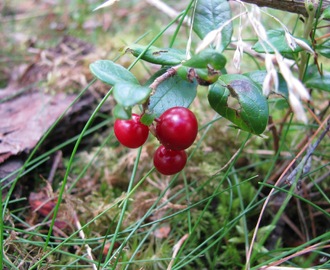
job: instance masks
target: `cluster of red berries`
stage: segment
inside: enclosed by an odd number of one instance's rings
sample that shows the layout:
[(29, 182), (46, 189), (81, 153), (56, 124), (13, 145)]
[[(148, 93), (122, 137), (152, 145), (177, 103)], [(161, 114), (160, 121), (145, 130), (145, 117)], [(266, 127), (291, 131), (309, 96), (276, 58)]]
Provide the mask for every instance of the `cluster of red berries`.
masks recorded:
[[(155, 152), (154, 154), (153, 161), (155, 168), (161, 173), (165, 175), (171, 175), (180, 172), (185, 166), (187, 159), (186, 149), (192, 145), (196, 138), (198, 130), (198, 123), (194, 114), (188, 109), (184, 107), (172, 107), (164, 112), (160, 117), (155, 120), (155, 135), (161, 144)], [(114, 126), (114, 132), (119, 142), (129, 148), (136, 148), (142, 146), (148, 138), (149, 131), (149, 127), (140, 122), (141, 115), (133, 114), (131, 120), (124, 120), (116, 119)]]

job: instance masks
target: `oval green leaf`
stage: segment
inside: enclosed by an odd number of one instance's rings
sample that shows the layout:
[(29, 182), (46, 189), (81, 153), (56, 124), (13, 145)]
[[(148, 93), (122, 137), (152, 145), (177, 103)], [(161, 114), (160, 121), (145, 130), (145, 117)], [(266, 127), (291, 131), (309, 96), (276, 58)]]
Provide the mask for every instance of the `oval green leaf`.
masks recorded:
[[(198, 0), (197, 3), (196, 10), (194, 18), (193, 29), (196, 34), (202, 39), (210, 32), (216, 29), (218, 29), (224, 24), (228, 22), (231, 18), (231, 11), (229, 2), (226, 0), (212, 0), (214, 1), (206, 0)], [(233, 31), (232, 23), (230, 23), (222, 29), (221, 47), (219, 49), (220, 53), (230, 44)]]
[(108, 60), (98, 60), (91, 64), (90, 65), (90, 69), (93, 74), (100, 80), (112, 86), (119, 82), (124, 81), (126, 81), (138, 84), (138, 81), (134, 75), (126, 69), (120, 65), (117, 64), (112, 61)]
[[(285, 31), (283, 30), (269, 30), (268, 32), (267, 30), (268, 41), (281, 53), (286, 53), (290, 54), (299, 52), (303, 50), (300, 46), (297, 45), (295, 49), (293, 50), (287, 43), (285, 36)], [(261, 53), (266, 53), (266, 52), (270, 53), (274, 53), (274, 51), (272, 47), (265, 43), (261, 44), (260, 40), (252, 47), (256, 52)], [(299, 38), (301, 40), (305, 42), (309, 45), (311, 45), (309, 41), (305, 39)]]
[(146, 51), (147, 46), (143, 46), (138, 44), (134, 44), (125, 48), (124, 49), (125, 53), (130, 52), (136, 57), (139, 57), (141, 54), (141, 59), (142, 59), (148, 62), (161, 65), (167, 65), (172, 66), (180, 64), (184, 59), (185, 61), (186, 56), (184, 52), (176, 49), (170, 48), (158, 48), (154, 46), (150, 46)]
[(157, 116), (149, 112), (145, 112), (142, 116), (140, 120), (142, 124), (143, 123), (145, 125), (150, 126), (153, 122), (154, 120)]
[(129, 82), (122, 81), (117, 83), (114, 86), (113, 93), (114, 97), (117, 102), (118, 103), (124, 107), (131, 107), (137, 104), (141, 104), (147, 100), (151, 92), (151, 88), (147, 86), (143, 86)]
[(330, 39), (329, 39), (324, 42), (318, 45), (317, 46), (316, 48), (317, 52), (324, 56), (324, 57), (329, 58), (330, 58)]
[(330, 73), (326, 73), (322, 76), (318, 73), (317, 73), (310, 77), (304, 82), (307, 88), (314, 88), (325, 91), (330, 92)]
[(164, 111), (172, 107), (177, 106), (188, 107), (192, 102), (196, 96), (197, 90), (197, 84), (195, 80), (193, 82), (189, 82), (183, 79), (179, 76), (175, 75), (176, 76), (171, 77), (159, 84), (156, 90), (154, 95), (150, 96), (150, 101), (148, 109), (151, 113), (157, 117), (161, 115)]
[(126, 108), (120, 105), (121, 104), (116, 104), (112, 112), (114, 117), (117, 119), (123, 119), (128, 120), (126, 119), (131, 119), (132, 115), (132, 108), (130, 107), (126, 107)]
[(326, 7), (328, 8), (325, 8), (322, 14), (322, 18), (325, 19), (329, 20), (330, 18), (330, 6)]
[[(217, 83), (213, 84), (210, 88), (209, 94), (208, 96), (209, 102), (212, 108), (221, 115), (233, 123), (239, 128), (246, 131), (259, 135), (264, 131), (267, 125), (269, 117), (267, 100), (262, 94), (260, 86), (244, 75), (234, 74), (236, 75), (223, 75)], [(229, 96), (237, 101), (238, 108), (229, 103)]]
[(182, 63), (183, 66), (195, 68), (207, 68), (210, 64), (214, 69), (219, 70), (220, 70), (225, 67), (226, 63), (226, 59), (222, 54), (217, 51), (213, 49), (206, 49), (195, 55), (190, 59)]

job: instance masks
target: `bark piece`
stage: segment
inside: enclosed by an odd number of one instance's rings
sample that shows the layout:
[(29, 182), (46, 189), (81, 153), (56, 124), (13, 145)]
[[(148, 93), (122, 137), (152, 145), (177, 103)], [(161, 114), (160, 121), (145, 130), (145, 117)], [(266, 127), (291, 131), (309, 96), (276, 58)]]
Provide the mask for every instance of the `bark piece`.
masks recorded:
[[(308, 17), (308, 15), (305, 6), (305, 0), (242, 0), (242, 2), (244, 2), (258, 5), (260, 7), (268, 7), (281, 10), (290, 12), (300, 14), (306, 17)], [(323, 0), (322, 6), (321, 10), (323, 11), (324, 9), (330, 5), (330, 0)], [(315, 5), (316, 7), (317, 9), (317, 5)]]
[(0, 163), (4, 162), (9, 156), (17, 155), (23, 152), (27, 153), (32, 149), (33, 149), (43, 135), (49, 128), (68, 107), (73, 100), (75, 96), (68, 96), (62, 93), (53, 96), (48, 94), (35, 92), (27, 95), (23, 95), (4, 103), (0, 104), (0, 114), (1, 118), (0, 127)]

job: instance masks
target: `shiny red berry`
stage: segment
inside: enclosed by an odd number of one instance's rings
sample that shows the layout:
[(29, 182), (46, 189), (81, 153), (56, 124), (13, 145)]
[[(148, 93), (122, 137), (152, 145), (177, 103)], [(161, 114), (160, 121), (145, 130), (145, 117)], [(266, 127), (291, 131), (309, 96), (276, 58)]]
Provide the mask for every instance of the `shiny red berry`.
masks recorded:
[(156, 135), (161, 144), (163, 144), (167, 149), (176, 150), (182, 150), (186, 149), (192, 145), (196, 138), (198, 130), (198, 123), (196, 118), (193, 112), (188, 109), (184, 107), (172, 107), (164, 112), (157, 121), (156, 130)]
[(155, 168), (162, 174), (165, 175), (172, 175), (177, 173), (181, 171), (185, 166), (187, 159), (187, 155), (185, 151), (183, 150), (178, 151), (174, 150), (166, 149), (162, 144), (156, 151), (154, 154), (153, 160)]
[(132, 119), (126, 120), (117, 119), (114, 124), (114, 131), (115, 135), (120, 143), (129, 148), (137, 148), (143, 145), (147, 139), (148, 138), (149, 130), (148, 126), (145, 125), (140, 122), (140, 116), (136, 114), (132, 114)]

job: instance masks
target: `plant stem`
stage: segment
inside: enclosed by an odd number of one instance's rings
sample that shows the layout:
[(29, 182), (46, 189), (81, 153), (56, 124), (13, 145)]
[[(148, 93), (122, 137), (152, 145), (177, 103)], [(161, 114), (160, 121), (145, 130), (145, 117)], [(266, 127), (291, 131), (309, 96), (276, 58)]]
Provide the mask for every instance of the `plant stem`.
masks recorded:
[[(311, 32), (312, 32), (313, 28), (313, 24), (316, 12), (317, 9), (313, 8), (312, 10), (309, 10), (306, 3), (306, 8), (308, 13), (307, 22), (306, 20), (303, 36), (303, 38), (308, 39)], [(299, 79), (302, 81), (306, 70), (309, 58), (307, 53), (306, 51), (302, 51), (301, 54), (301, 59), (299, 65)]]

